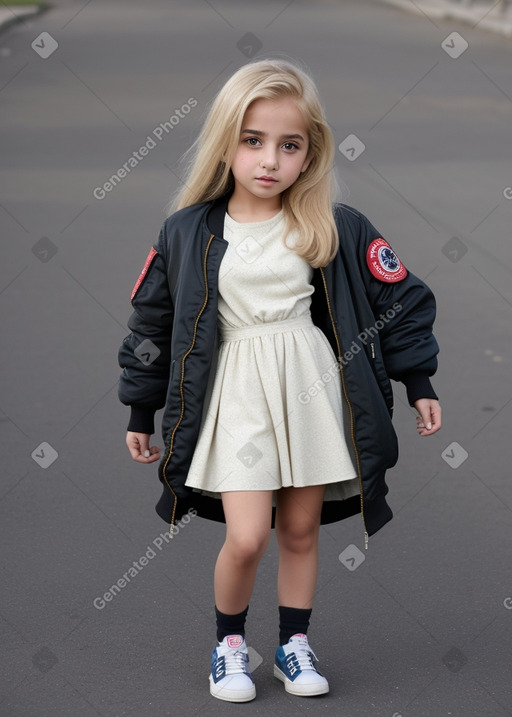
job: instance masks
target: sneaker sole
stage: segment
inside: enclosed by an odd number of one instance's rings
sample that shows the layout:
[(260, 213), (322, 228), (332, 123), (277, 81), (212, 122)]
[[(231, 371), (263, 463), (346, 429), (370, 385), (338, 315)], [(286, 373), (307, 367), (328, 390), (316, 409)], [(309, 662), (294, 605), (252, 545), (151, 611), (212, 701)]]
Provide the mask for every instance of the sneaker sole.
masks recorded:
[(329, 686), (320, 684), (316, 685), (305, 685), (295, 684), (282, 672), (278, 666), (274, 664), (274, 676), (284, 683), (285, 691), (292, 695), (301, 696), (315, 696), (328, 693), (329, 691)]
[(242, 690), (230, 690), (224, 687), (218, 688), (213, 681), (210, 674), (209, 680), (210, 682), (210, 694), (218, 699), (230, 702), (247, 702), (253, 700), (256, 696), (256, 689), (254, 684), (250, 689)]

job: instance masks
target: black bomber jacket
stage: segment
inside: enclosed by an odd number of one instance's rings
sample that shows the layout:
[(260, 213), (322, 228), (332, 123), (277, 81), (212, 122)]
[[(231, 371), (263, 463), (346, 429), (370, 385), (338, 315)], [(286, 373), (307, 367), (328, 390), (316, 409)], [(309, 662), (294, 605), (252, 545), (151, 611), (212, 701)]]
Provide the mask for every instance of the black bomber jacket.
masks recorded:
[[(342, 395), (348, 403), (352, 437), (360, 485), (360, 494), (344, 500), (325, 500), (320, 520), (323, 525), (361, 512), (366, 540), (394, 516), (386, 500), (388, 489), (384, 473), (398, 461), (398, 441), (392, 424), (393, 394), (390, 379), (404, 382), (410, 406), (419, 398), (437, 398), (429, 380), (437, 368), (438, 346), (432, 332), (436, 299), (427, 285), (405, 268), (386, 241), (362, 213), (340, 202), (332, 206), (341, 243), (334, 260), (324, 267), (313, 270), (311, 312), (313, 322), (324, 332), (337, 358)], [(157, 242), (151, 250), (132, 293), (133, 312), (128, 322), (130, 332), (119, 349), (119, 364), (123, 370), (119, 385), (119, 399), (132, 408), (128, 430), (153, 434), (155, 411), (164, 407), (162, 430), (165, 447), (158, 471), (164, 490), (155, 508), (160, 517), (172, 525), (192, 507), (202, 517), (225, 522), (221, 500), (192, 490), (185, 483), (200, 429), (210, 375), (215, 369), (217, 342), (218, 270), (228, 243), (223, 237), (224, 219), (230, 192), (218, 199), (189, 206), (171, 215), (164, 223)], [(272, 528), (276, 518), (273, 507)]]

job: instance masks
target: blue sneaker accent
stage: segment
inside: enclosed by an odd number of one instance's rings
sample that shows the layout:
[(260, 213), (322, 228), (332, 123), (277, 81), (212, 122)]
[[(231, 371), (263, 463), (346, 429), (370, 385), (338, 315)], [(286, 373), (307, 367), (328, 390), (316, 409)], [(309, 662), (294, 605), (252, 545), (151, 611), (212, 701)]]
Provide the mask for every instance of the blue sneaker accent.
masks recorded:
[(313, 696), (327, 693), (330, 689), (327, 680), (316, 668), (317, 658), (309, 645), (307, 635), (298, 633), (291, 637), (288, 643), (278, 647), (275, 654), (274, 675), (283, 682), (288, 693), (301, 696)]
[(240, 635), (231, 635), (225, 637), (213, 651), (211, 660), (210, 685), (210, 693), (215, 697), (226, 701), (243, 702), (252, 700), (256, 695), (254, 681), (249, 666), (249, 656), (244, 638)]

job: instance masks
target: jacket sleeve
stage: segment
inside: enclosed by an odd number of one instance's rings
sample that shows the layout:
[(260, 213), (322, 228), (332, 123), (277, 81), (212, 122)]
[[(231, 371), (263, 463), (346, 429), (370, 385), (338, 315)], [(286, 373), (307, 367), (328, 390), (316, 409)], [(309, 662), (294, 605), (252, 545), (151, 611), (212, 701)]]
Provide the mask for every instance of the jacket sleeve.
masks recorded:
[(165, 257), (164, 234), (162, 229), (158, 241), (149, 252), (146, 262), (132, 292), (131, 302), (134, 310), (128, 321), (128, 328), (132, 331), (123, 341), (118, 354), (119, 365), (123, 370), (119, 382), (118, 395), (121, 402), (132, 407), (128, 430), (150, 434), (154, 433), (154, 412), (165, 405), (170, 369), (170, 355), (173, 317), (174, 313), (168, 282)]
[[(433, 333), (433, 325), (436, 314), (435, 296), (425, 283), (404, 267), (386, 240), (364, 216), (360, 214), (361, 222), (361, 232), (359, 248), (359, 259), (364, 280), (376, 322), (383, 360), (388, 376), (405, 384), (409, 405), (421, 398), (438, 398), (429, 379), (437, 370), (437, 356), (439, 348)], [(386, 271), (385, 258), (383, 267), (379, 262), (378, 250), (382, 246), (386, 252), (389, 247), (393, 273)]]

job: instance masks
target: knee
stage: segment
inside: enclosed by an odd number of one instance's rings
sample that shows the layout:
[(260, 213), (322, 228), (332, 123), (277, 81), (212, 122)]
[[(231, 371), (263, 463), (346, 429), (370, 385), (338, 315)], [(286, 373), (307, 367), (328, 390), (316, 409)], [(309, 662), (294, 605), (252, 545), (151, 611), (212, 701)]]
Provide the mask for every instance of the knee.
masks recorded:
[(301, 524), (292, 524), (276, 527), (276, 535), (280, 547), (290, 552), (301, 553), (306, 553), (317, 547), (319, 526), (313, 523), (306, 522)]
[(229, 535), (226, 540), (228, 546), (235, 562), (240, 566), (249, 565), (260, 559), (264, 553), (268, 544), (269, 534), (239, 534), (237, 535)]

